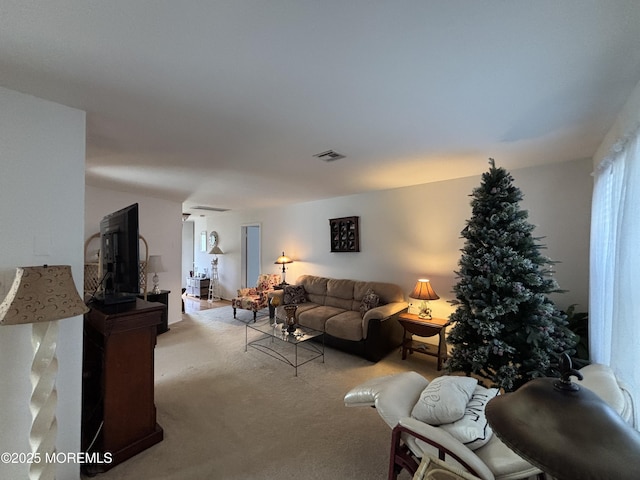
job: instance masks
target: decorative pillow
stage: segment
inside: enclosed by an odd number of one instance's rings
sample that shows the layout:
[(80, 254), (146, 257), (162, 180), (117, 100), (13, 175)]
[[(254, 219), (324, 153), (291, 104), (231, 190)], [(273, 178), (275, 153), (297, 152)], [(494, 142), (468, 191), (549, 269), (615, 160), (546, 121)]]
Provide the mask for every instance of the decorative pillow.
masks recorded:
[(487, 402), (499, 394), (499, 389), (495, 388), (488, 389), (478, 385), (475, 390), (471, 398), (467, 404), (463, 418), (451, 423), (439, 425), (441, 428), (449, 433), (455, 438), (472, 450), (479, 448), (486, 444), (491, 438), (493, 432), (485, 416), (485, 409)]
[(477, 380), (471, 377), (455, 376), (441, 376), (430, 382), (422, 392), (418, 401), (413, 408), (411, 416), (425, 423), (433, 425), (438, 425), (455, 422), (463, 417), (467, 404), (471, 398), (477, 385)]
[(284, 287), (284, 304), (299, 304), (306, 302), (305, 292), (306, 293), (303, 285), (290, 285)]
[(362, 299), (360, 307), (360, 311), (361, 317), (364, 317), (365, 313), (369, 310), (378, 306), (380, 301), (378, 296), (370, 287), (365, 293)]

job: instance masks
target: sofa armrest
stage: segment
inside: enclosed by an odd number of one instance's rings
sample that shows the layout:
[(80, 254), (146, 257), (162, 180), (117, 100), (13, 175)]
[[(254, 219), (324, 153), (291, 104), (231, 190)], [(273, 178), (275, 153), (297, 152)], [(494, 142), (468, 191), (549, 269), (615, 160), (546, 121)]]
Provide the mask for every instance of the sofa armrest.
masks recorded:
[(269, 301), (270, 300), (275, 297), (279, 297), (278, 298), (280, 302), (279, 303), (281, 306), (284, 302), (284, 290), (269, 290), (267, 293)]
[(407, 309), (409, 304), (405, 302), (394, 302), (376, 307), (371, 309), (366, 312), (362, 320), (363, 331), (366, 339), (366, 337), (368, 330), (368, 324), (370, 320), (375, 320), (375, 319), (384, 321), (386, 319)]

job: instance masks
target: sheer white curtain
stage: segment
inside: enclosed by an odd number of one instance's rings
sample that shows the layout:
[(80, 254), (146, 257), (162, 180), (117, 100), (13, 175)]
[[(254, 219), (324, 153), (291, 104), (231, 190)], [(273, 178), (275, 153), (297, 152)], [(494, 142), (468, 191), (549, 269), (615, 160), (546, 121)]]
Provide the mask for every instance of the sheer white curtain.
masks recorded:
[[(591, 240), (589, 332), (591, 362), (609, 364), (619, 377), (631, 387), (636, 407), (640, 407), (640, 290), (640, 180), (640, 129), (635, 128), (632, 133), (621, 139), (613, 146), (610, 153), (596, 168), (592, 210)], [(636, 410), (636, 425), (639, 418)]]

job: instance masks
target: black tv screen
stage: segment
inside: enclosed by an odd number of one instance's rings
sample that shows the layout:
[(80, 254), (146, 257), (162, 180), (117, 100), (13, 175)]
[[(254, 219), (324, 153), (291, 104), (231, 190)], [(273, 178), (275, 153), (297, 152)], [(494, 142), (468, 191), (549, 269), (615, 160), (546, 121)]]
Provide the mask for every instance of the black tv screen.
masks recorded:
[(105, 216), (100, 223), (101, 249), (101, 260), (103, 276), (103, 302), (108, 303), (116, 303), (122, 301), (134, 301), (140, 289), (139, 282), (139, 240), (138, 205), (137, 203)]

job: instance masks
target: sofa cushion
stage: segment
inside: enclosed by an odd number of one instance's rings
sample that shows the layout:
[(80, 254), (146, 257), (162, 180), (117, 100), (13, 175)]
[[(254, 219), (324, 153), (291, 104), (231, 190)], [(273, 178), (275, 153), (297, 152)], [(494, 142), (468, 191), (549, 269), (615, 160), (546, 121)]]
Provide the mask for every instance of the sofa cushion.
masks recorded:
[(327, 293), (327, 283), (329, 279), (324, 277), (318, 277), (311, 275), (302, 275), (297, 279), (296, 284), (303, 285), (306, 292), (307, 300), (320, 305), (324, 305), (324, 301)]
[(325, 323), (327, 319), (346, 311), (343, 309), (329, 306), (321, 305), (314, 308), (300, 312), (297, 316), (298, 322), (302, 325), (321, 331), (325, 331)]
[(371, 309), (378, 306), (380, 301), (379, 296), (375, 293), (373, 289), (369, 288), (362, 299), (360, 305), (359, 310), (361, 317), (364, 317), (365, 313)]
[(353, 299), (354, 295), (354, 286), (355, 282), (353, 280), (341, 279), (329, 279), (327, 283), (327, 296), (334, 297), (342, 299), (349, 300)]
[(405, 301), (404, 291), (396, 284), (381, 282), (372, 282), (356, 281), (354, 287), (354, 299), (358, 302), (362, 300), (368, 289), (373, 289), (380, 299), (380, 304), (385, 304)]
[(455, 376), (441, 376), (430, 382), (421, 394), (419, 400), (414, 407), (411, 414), (413, 418), (432, 425), (438, 425), (455, 422), (463, 417), (467, 405), (477, 385), (477, 379), (471, 377)]
[(284, 287), (284, 304), (298, 304), (306, 302), (305, 290), (303, 285), (289, 285)]
[(441, 425), (439, 427), (445, 430), (473, 451), (485, 445), (491, 438), (493, 432), (485, 416), (485, 408), (488, 401), (499, 394), (499, 389), (495, 388), (488, 389), (481, 386), (477, 385), (471, 398), (467, 404), (463, 417), (455, 422)]
[(352, 310), (348, 310), (326, 319), (325, 328), (326, 333), (335, 337), (347, 340), (355, 341), (359, 341), (363, 339), (363, 323), (359, 313)]
[(354, 289), (354, 280), (338, 279), (329, 279), (327, 283), (327, 293), (324, 304), (330, 306), (332, 306), (348, 310), (352, 309)]

